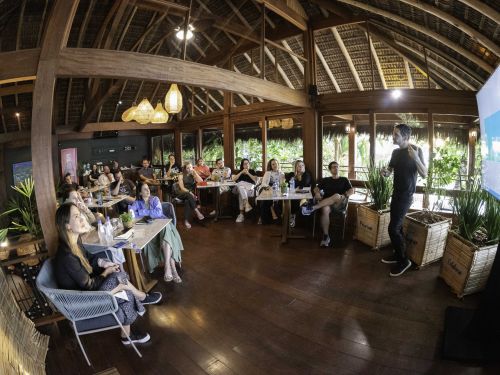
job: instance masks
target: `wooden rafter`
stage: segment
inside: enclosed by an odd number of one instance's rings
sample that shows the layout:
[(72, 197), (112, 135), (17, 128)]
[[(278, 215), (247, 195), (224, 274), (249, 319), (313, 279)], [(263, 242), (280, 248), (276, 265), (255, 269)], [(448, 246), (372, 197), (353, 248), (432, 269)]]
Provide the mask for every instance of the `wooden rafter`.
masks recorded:
[(364, 10), (378, 15), (399, 23), (405, 26), (409, 27), (434, 39), (468, 59), (487, 72), (491, 74), (494, 68), (481, 58), (463, 47), (444, 36), (410, 20), (402, 17), (394, 13), (380, 9), (362, 2), (355, 0), (337, 0), (340, 2), (345, 3)]
[(256, 0), (260, 3), (264, 3), (266, 7), (286, 20), (298, 28), (303, 31), (307, 30), (307, 24), (308, 18), (303, 16), (299, 14), (293, 9), (287, 6), (284, 2), (276, 0)]
[(2, 62), (0, 65), (0, 84), (1, 84), (31, 80), (35, 80), (36, 78), (37, 65), (40, 57), (40, 48), (33, 49), (25, 49), (17, 51), (5, 52), (0, 53), (0, 61)]
[(487, 37), (468, 25), (468, 24), (448, 13), (434, 6), (424, 2), (420, 0), (419, 1), (411, 0), (399, 0), (402, 2), (419, 9), (441, 19), (446, 22), (454, 26), (464, 33), (468, 35), (474, 40), (480, 43), (494, 53), (495, 55), (500, 56), (500, 47), (495, 43)]
[(387, 90), (387, 85), (385, 79), (384, 73), (379, 60), (378, 55), (372, 41), (371, 36), (369, 39), (370, 48), (372, 52), (372, 55), (376, 65), (378, 73), (382, 83), (383, 88)]
[(485, 3), (481, 1), (477, 0), (458, 0), (461, 2), (481, 13), (483, 15), (493, 20), (496, 24), (500, 24), (500, 13)]
[(341, 93), (341, 90), (325, 58), (317, 44), (315, 42), (314, 46), (316, 55), (317, 55), (320, 60), (321, 63), (332, 83), (337, 93)]
[(414, 89), (413, 78), (412, 78), (410, 70), (408, 60), (406, 59), (402, 59), (404, 60), (404, 64), (407, 77), (408, 80), (408, 84), (410, 89)]
[[(304, 72), (304, 67), (299, 59), (294, 55), (296, 54), (290, 54), (290, 56), (302, 74), (303, 76)], [(282, 42), (281, 42), (284, 48), (291, 52), (293, 52), (292, 48), (289, 45), (284, 39)]]
[(274, 56), (267, 46), (265, 46), (264, 49), (265, 53), (269, 59), (272, 63), (277, 69), (280, 75), (283, 79), (289, 88), (294, 89), (293, 85), (284, 71), (281, 66), (276, 60)]
[(20, 94), (25, 93), (29, 93), (33, 91), (34, 85), (32, 84), (23, 84), (25, 85), (12, 86), (0, 87), (0, 97), (10, 95)]
[[(205, 99), (201, 98), (198, 94), (194, 93), (194, 96), (211, 111), (214, 112), (213, 108), (211, 108), (209, 104)], [(191, 92), (193, 92), (193, 90), (188, 86), (184, 86)], [(202, 91), (206, 92), (206, 91), (202, 89)], [(221, 105), (218, 102), (219, 106)]]
[(340, 35), (335, 27), (334, 26), (331, 30), (343, 54), (343, 55), (347, 62), (353, 76), (356, 82), (357, 86), (360, 91), (364, 91), (364, 88), (358, 74), (353, 62), (347, 49)]

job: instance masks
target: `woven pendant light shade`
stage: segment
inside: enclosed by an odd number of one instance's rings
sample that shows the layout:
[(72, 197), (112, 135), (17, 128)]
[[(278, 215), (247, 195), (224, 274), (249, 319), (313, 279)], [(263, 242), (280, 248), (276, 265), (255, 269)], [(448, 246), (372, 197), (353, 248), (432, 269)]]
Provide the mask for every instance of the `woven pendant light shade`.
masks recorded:
[(268, 121), (268, 128), (270, 129), (280, 127), (280, 125), (279, 120), (278, 120), (273, 119)]
[(135, 102), (134, 102), (132, 106), (128, 109), (124, 111), (121, 117), (123, 122), (129, 122), (134, 120), (135, 115), (137, 108), (137, 106)]
[(171, 84), (170, 88), (165, 97), (165, 109), (168, 113), (172, 114), (173, 113), (179, 113), (182, 109), (183, 104), (182, 101), (182, 95), (176, 84)]
[(168, 113), (164, 110), (162, 105), (160, 101), (159, 100), (155, 109), (154, 108), (154, 113), (151, 120), (151, 123), (155, 124), (166, 123), (168, 120)]
[(150, 123), (154, 113), (154, 109), (146, 97), (139, 104), (135, 113), (134, 119), (140, 124), (145, 124)]
[(281, 124), (282, 128), (288, 130), (288, 129), (292, 129), (294, 124), (292, 118), (281, 119)]

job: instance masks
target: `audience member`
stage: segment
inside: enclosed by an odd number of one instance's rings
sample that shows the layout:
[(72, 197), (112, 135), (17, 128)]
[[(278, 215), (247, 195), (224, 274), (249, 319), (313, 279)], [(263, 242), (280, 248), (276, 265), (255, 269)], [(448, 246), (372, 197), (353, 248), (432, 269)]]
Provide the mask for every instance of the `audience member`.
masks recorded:
[(93, 164), (92, 167), (92, 169), (88, 177), (90, 181), (94, 184), (97, 182), (100, 175), (100, 171), (99, 173), (98, 168), (96, 164)]
[(187, 162), (183, 168), (183, 173), (179, 177), (178, 182), (173, 185), (173, 192), (176, 197), (184, 202), (184, 223), (187, 228), (191, 228), (190, 220), (191, 219), (193, 211), (201, 222), (204, 218), (203, 214), (199, 211), (198, 204), (198, 197), (194, 194), (197, 182), (202, 182), (203, 180), (194, 169), (191, 163)]
[(169, 160), (165, 167), (165, 176), (168, 177), (172, 177), (180, 173), (181, 173), (182, 169), (180, 165), (176, 162), (175, 155), (173, 154), (169, 154), (168, 158)]
[[(310, 173), (306, 170), (305, 163), (301, 160), (297, 160), (294, 164), (294, 171), (286, 175), (287, 182), (294, 178), (294, 184), (296, 189), (310, 188), (312, 185), (312, 177)], [(295, 227), (296, 215), (299, 211), (300, 205), (300, 200), (292, 200), (291, 204), (290, 227)]]
[(110, 167), (106, 165), (106, 166), (103, 167), (103, 174), (100, 175), (98, 179), (98, 184), (101, 186), (107, 186), (114, 182), (114, 177), (110, 170)]
[(250, 164), (249, 159), (243, 158), (240, 163), (240, 169), (238, 173), (232, 176), (233, 181), (236, 182), (236, 186), (233, 189), (233, 193), (238, 195), (239, 204), (239, 208), (240, 212), (236, 220), (237, 224), (238, 223), (244, 222), (245, 218), (244, 213), (252, 210), (254, 208), (249, 204), (248, 198), (254, 196), (254, 191), (255, 185), (258, 179), (254, 170), (250, 168)]
[(121, 170), (117, 170), (114, 175), (115, 182), (111, 183), (110, 187), (112, 196), (122, 195), (126, 195), (125, 199), (117, 203), (118, 208), (120, 212), (126, 212), (129, 205), (134, 204), (136, 197), (136, 187), (134, 183), (130, 180), (123, 177)]
[[(279, 190), (280, 185), (285, 179), (284, 173), (279, 169), (279, 162), (274, 158), (269, 160), (267, 164), (266, 171), (263, 176), (260, 191), (264, 190), (268, 190), (276, 184)], [(278, 214), (281, 210), (280, 205), (281, 201), (263, 200), (261, 203), (261, 209), (259, 223), (267, 224), (271, 221), (276, 222), (279, 218)]]
[(207, 179), (210, 175), (210, 169), (206, 164), (205, 166), (204, 159), (202, 158), (198, 158), (195, 166), (194, 169), (203, 180)]

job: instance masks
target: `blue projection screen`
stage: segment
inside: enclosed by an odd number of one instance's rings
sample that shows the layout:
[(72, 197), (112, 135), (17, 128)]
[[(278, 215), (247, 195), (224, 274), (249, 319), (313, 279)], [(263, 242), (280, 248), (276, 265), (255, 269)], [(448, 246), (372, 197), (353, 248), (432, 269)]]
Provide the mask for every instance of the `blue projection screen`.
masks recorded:
[(480, 121), (481, 135), (482, 173), (484, 189), (500, 200), (500, 65), (478, 93), (476, 97), (478, 105)]

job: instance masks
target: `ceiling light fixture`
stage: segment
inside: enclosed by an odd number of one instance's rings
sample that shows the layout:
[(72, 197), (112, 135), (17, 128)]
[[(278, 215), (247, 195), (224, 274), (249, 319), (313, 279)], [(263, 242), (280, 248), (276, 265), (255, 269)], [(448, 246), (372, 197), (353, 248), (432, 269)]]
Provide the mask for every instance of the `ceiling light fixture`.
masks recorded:
[[(184, 40), (184, 30), (179, 26), (180, 27), (175, 28), (176, 34), (175, 34), (178, 39), (180, 40)], [(188, 25), (187, 34), (187, 40), (189, 40), (194, 36), (193, 31), (196, 29), (190, 24)]]
[(401, 90), (397, 89), (391, 92), (391, 96), (394, 100), (398, 100), (402, 95), (402, 94)]

